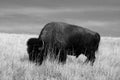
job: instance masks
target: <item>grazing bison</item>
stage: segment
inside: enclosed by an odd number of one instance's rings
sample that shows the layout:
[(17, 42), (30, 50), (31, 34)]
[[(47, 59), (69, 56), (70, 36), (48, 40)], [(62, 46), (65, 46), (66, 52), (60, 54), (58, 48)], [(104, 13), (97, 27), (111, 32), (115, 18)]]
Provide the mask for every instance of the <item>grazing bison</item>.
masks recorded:
[[(39, 58), (38, 58), (40, 55), (39, 53), (41, 53), (43, 47), (42, 46), (43, 45), (43, 42), (37, 38), (30, 38), (30, 39), (28, 39), (28, 41), (27, 41), (27, 52), (28, 52), (29, 58), (30, 61), (32, 61), (32, 62), (37, 62), (37, 60), (39, 60)], [(41, 59), (41, 58), (40, 59)]]
[(42, 63), (44, 57), (45, 58), (49, 53), (54, 54), (54, 57), (58, 59), (59, 62), (65, 63), (66, 61), (67, 55), (73, 55), (77, 57), (81, 54), (84, 54), (87, 58), (85, 62), (89, 62), (90, 61), (92, 65), (93, 65), (93, 64), (95, 60), (95, 53), (98, 49), (99, 44), (100, 40), (100, 35), (96, 32), (90, 30), (79, 26), (65, 23), (61, 22), (53, 22), (46, 24), (43, 29), (42, 29), (40, 34), (38, 38), (40, 40), (38, 41), (43, 41), (44, 43), (45, 44), (41, 43), (43, 44), (42, 47), (44, 47), (43, 52), (39, 53), (40, 54), (43, 56), (40, 56), (40, 63)]

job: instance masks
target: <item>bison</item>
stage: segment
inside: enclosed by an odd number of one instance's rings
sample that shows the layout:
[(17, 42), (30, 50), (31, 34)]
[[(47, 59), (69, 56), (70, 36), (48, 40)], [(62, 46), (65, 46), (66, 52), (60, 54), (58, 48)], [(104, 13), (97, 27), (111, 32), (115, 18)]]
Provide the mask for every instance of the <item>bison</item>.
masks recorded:
[(41, 39), (44, 43), (45, 44), (40, 46), (44, 46), (44, 53), (39, 53), (41, 54), (45, 54), (45, 56), (44, 56), (42, 57), (46, 57), (47, 54), (51, 53), (52, 54), (56, 57), (59, 56), (58, 59), (59, 62), (65, 63), (66, 61), (67, 55), (72, 55), (77, 57), (81, 54), (84, 54), (87, 58), (85, 62), (89, 62), (90, 61), (92, 65), (93, 65), (93, 64), (95, 60), (95, 53), (98, 49), (100, 40), (100, 36), (99, 33), (92, 31), (86, 28), (84, 28), (80, 26), (70, 24), (62, 22), (51, 22), (47, 24), (46, 24), (43, 29), (42, 29), (40, 34), (38, 38), (41, 42)]
[[(39, 63), (42, 64), (43, 60), (46, 59), (46, 58), (48, 54), (50, 55), (54, 55), (54, 58), (58, 60), (58, 62), (63, 63), (65, 63), (67, 58), (67, 55), (71, 55), (76, 56), (76, 59), (80, 54), (84, 54), (87, 58), (85, 62), (87, 62), (87, 64), (90, 60), (92, 66), (95, 60), (95, 53), (98, 49), (100, 40), (100, 36), (99, 33), (92, 31), (86, 28), (84, 28), (80, 26), (70, 24), (62, 22), (51, 22), (47, 24), (46, 24), (43, 29), (42, 29), (38, 38), (37, 37), (37, 41), (33, 40), (32, 39), (33, 44), (38, 45), (33, 51), (32, 54), (37, 54), (38, 56), (37, 58)], [(29, 52), (31, 52), (31, 48), (30, 51), (28, 49), (28, 53)], [(34, 42), (35, 41), (35, 44)]]

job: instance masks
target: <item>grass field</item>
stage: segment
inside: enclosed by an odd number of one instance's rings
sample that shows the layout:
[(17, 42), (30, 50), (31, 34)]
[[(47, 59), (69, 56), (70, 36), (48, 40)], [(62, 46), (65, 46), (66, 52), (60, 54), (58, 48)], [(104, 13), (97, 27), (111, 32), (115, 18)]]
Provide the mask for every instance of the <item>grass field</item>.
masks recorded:
[(41, 66), (35, 65), (35, 63), (33, 63), (29, 62), (28, 57), (28, 55), (26, 51), (26, 40), (27, 42), (28, 38), (35, 37), (39, 36), (37, 35), (17, 34), (14, 34), (0, 33), (0, 80), (120, 80), (120, 38), (104, 37), (102, 37), (100, 44), (100, 46), (98, 52), (96, 52), (96, 60), (94, 64), (94, 66), (90, 66), (90, 64), (83, 64), (86, 58), (84, 55), (79, 56), (79, 58), (77, 59), (73, 56), (68, 56), (66, 64), (64, 65), (57, 64), (56, 62), (51, 62), (47, 59)]

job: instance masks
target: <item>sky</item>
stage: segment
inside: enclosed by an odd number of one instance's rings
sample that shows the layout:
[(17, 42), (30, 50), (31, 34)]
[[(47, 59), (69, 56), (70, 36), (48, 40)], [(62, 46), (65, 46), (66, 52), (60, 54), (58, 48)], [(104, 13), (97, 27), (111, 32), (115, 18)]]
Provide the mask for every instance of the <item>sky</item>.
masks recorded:
[(38, 36), (41, 30), (44, 26), (46, 24), (49, 22), (55, 21), (64, 22), (81, 26), (97, 32), (100, 33), (101, 36), (105, 36), (120, 37), (120, 0), (0, 0), (0, 32), (15, 33), (17, 33), (38, 34)]

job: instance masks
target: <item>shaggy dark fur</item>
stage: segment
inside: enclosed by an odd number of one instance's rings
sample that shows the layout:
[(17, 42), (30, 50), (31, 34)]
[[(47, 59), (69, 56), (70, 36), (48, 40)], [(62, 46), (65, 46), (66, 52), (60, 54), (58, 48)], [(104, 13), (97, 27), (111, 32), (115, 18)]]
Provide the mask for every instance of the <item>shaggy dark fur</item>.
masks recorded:
[[(98, 49), (99, 44), (100, 40), (100, 35), (96, 32), (90, 30), (76, 25), (73, 25), (61, 22), (53, 22), (46, 24), (42, 30), (40, 34), (38, 39), (44, 41), (44, 50), (42, 54), (44, 54), (44, 56), (42, 56), (42, 59), (46, 57), (49, 53), (53, 54), (55, 58), (57, 57), (59, 58), (57, 58), (59, 62), (65, 63), (67, 58), (67, 55), (73, 55), (77, 57), (81, 54), (84, 54), (87, 58), (85, 62), (89, 62), (90, 61), (92, 65), (93, 65), (93, 64), (95, 60), (95, 51), (99, 50)], [(39, 62), (42, 63), (42, 62), (43, 61)]]

